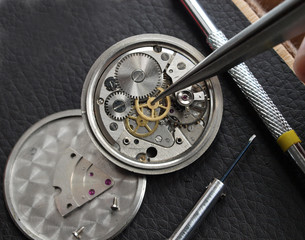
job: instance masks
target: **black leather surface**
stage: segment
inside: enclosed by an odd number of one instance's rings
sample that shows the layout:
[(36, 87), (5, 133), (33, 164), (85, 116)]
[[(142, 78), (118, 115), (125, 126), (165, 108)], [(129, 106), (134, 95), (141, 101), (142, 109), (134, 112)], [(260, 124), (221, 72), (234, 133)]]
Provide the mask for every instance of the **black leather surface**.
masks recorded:
[[(183, 39), (205, 53), (209, 51), (203, 35), (183, 8), (179, 1), (169, 0), (156, 1), (146, 0), (94, 0), (90, 1), (72, 0), (51, 1), (27, 0), (0, 0), (0, 170), (0, 176), (2, 180), (7, 158), (18, 138), (33, 124), (49, 114), (68, 109), (80, 108), (80, 98), (83, 82), (90, 67), (99, 55), (113, 44), (129, 36), (145, 33), (160, 33), (174, 36)], [(220, 177), (254, 132), (257, 136), (256, 141), (230, 176), (227, 182), (227, 197), (216, 205), (201, 225), (193, 239), (305, 239), (305, 185), (304, 176), (291, 160), (283, 154), (267, 130), (228, 75), (224, 74), (220, 77), (224, 98), (224, 115), (220, 130), (213, 144), (200, 160), (183, 170), (167, 175), (148, 177), (147, 191), (142, 207), (132, 223), (117, 239), (167, 239), (184, 218), (203, 192), (207, 184), (215, 177)], [(301, 138), (305, 139), (305, 88), (282, 61), (273, 51), (269, 51), (247, 62), (250, 68), (288, 121)], [(249, 24), (230, 0), (200, 1), (216, 25), (230, 38)], [(25, 238), (13, 223), (5, 207), (3, 197), (3, 187), (1, 187), (0, 200), (0, 240), (16, 240)]]

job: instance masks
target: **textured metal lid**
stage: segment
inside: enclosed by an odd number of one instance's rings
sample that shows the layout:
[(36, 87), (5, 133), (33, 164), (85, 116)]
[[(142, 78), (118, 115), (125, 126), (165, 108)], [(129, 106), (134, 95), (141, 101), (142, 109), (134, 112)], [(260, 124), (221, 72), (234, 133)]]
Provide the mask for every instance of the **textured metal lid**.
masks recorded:
[[(146, 185), (146, 179), (141, 176), (128, 172), (114, 165), (104, 157), (91, 141), (84, 127), (80, 110), (71, 110), (52, 115), (38, 122), (27, 131), (16, 144), (8, 160), (4, 180), (5, 200), (10, 213), (17, 226), (21, 229), (26, 236), (32, 239), (80, 239), (79, 235), (83, 239), (109, 239), (121, 232), (133, 218), (141, 205), (144, 196)], [(64, 164), (72, 169), (63, 168)], [(60, 209), (60, 205), (64, 207), (68, 209)]]

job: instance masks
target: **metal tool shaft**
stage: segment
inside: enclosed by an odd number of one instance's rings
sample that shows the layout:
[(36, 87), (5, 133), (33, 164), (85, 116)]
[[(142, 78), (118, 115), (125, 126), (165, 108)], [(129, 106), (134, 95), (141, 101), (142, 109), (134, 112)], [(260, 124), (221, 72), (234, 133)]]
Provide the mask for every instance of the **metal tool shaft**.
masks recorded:
[[(281, 113), (265, 91), (261, 85), (249, 69), (243, 62), (228, 71), (238, 86), (249, 101), (276, 140), (285, 133), (290, 131), (292, 129)], [(180, 0), (207, 37), (207, 41), (211, 48), (214, 50), (225, 44), (228, 40), (222, 32), (217, 29), (208, 16), (196, 0)], [(296, 143), (290, 146), (287, 151), (304, 173), (305, 173), (305, 151), (299, 143)]]
[(209, 212), (211, 209), (222, 195), (224, 187), (224, 182), (233, 169), (237, 164), (252, 143), (256, 136), (257, 135), (252, 135), (249, 139), (247, 145), (243, 149), (230, 167), (222, 177), (221, 180), (214, 178), (213, 182), (211, 182), (202, 196), (198, 201), (191, 211), (183, 221), (178, 227), (169, 239), (170, 240), (185, 240), (190, 239), (194, 231)]
[(211, 184), (210, 182), (210, 184), (205, 192), (191, 211), (181, 224), (179, 226), (169, 239), (170, 240), (182, 240), (190, 239), (192, 233), (198, 226), (218, 200), (221, 196), (223, 192), (224, 186), (224, 184), (219, 180), (215, 178)]

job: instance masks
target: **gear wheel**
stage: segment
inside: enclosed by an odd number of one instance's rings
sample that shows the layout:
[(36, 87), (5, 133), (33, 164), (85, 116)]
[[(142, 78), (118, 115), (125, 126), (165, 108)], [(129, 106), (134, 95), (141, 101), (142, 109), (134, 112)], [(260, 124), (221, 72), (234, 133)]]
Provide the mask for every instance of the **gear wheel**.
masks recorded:
[[(155, 132), (158, 127), (159, 123), (159, 121), (150, 122), (142, 118), (142, 117), (138, 115), (136, 116), (128, 116), (125, 120), (125, 126), (129, 133), (136, 137), (143, 138), (149, 136)], [(130, 122), (132, 119), (135, 123), (135, 128)], [(151, 123), (153, 124), (152, 128), (148, 125)]]
[(150, 56), (146, 54), (142, 53), (133, 53), (128, 55), (121, 59), (117, 66), (115, 70), (115, 77), (118, 84), (121, 90), (126, 93), (130, 97), (136, 99), (142, 99), (152, 95), (161, 84), (161, 70), (156, 60), (155, 60)]
[[(154, 104), (152, 104), (152, 103), (155, 98), (156, 97), (149, 97), (146, 103), (139, 103), (139, 101), (137, 98), (135, 101), (135, 108), (138, 114), (144, 119), (148, 121), (157, 121), (162, 119), (166, 117), (169, 112), (171, 105), (171, 101), (169, 96), (165, 96), (165, 101), (162, 99), (157, 102)], [(150, 111), (149, 115), (145, 114), (145, 113), (144, 109), (148, 109)], [(161, 110), (164, 112), (160, 115), (155, 113), (159, 110)], [(157, 88), (159, 91), (161, 93), (165, 90), (159, 87)]]
[(112, 93), (106, 98), (105, 105), (105, 111), (107, 114), (108, 115), (115, 120), (122, 120), (126, 118), (129, 114), (132, 108), (131, 98), (130, 100), (123, 92), (117, 91)]

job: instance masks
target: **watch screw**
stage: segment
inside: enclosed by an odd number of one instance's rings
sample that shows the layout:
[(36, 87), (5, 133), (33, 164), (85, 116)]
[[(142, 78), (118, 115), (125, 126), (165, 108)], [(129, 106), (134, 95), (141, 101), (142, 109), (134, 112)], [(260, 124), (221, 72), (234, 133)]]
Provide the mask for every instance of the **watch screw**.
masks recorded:
[(72, 233), (74, 237), (78, 238), (76, 239), (81, 239), (81, 234), (85, 227), (83, 226), (81, 227)]
[(111, 205), (111, 209), (115, 211), (118, 210), (119, 210), (118, 199), (117, 197), (114, 197), (112, 207)]

